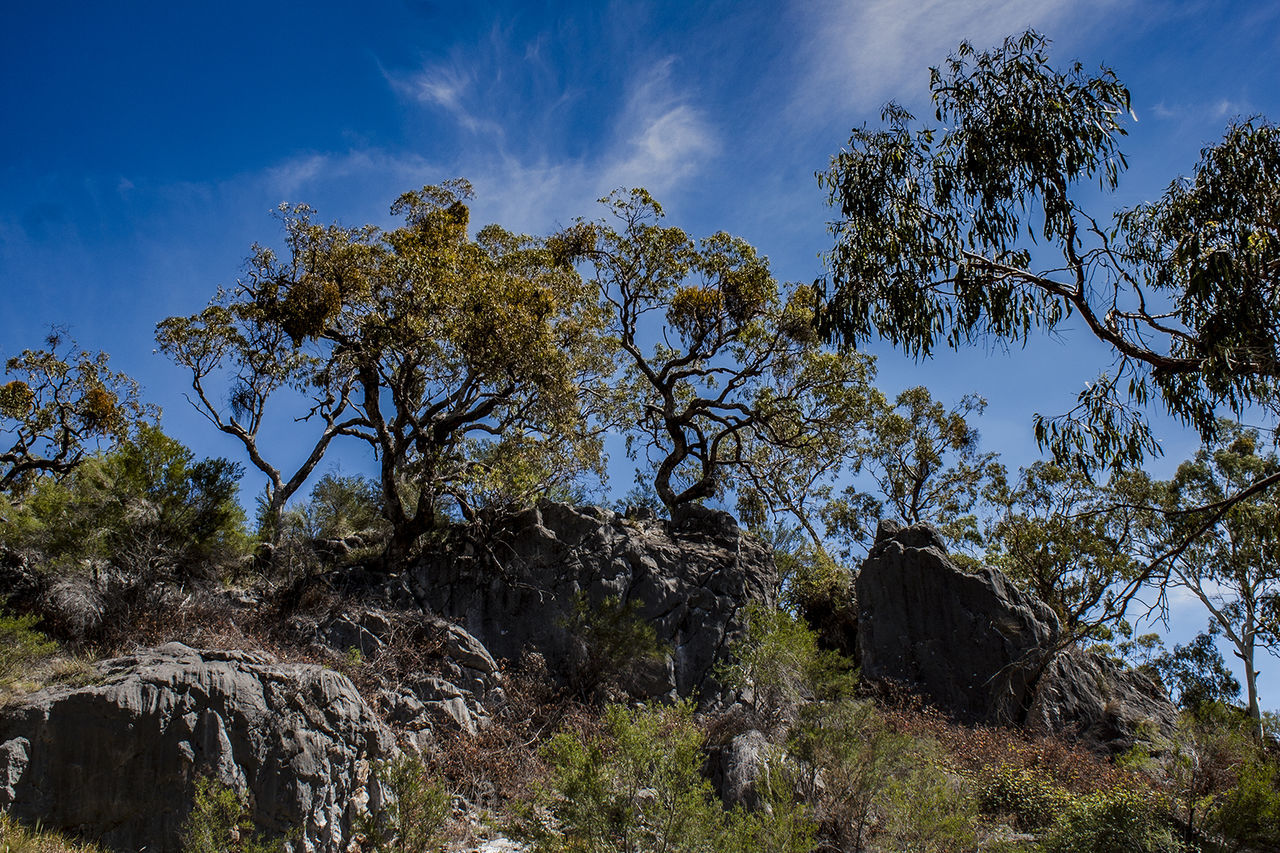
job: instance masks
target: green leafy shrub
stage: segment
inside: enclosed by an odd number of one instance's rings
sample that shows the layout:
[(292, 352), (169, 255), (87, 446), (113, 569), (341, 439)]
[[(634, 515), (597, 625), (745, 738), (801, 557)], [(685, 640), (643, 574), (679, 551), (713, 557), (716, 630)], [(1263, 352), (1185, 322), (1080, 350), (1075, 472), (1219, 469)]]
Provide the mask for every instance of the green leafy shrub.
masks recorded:
[(184, 853), (272, 853), (280, 848), (280, 844), (272, 842), (254, 831), (248, 808), (236, 790), (218, 783), (209, 777), (201, 776), (195, 781), (193, 809), (182, 826), (181, 849)]
[(813, 699), (825, 699), (850, 694), (853, 687), (852, 664), (839, 654), (819, 648), (816, 634), (801, 620), (784, 611), (753, 604), (745, 612), (746, 636), (731, 646), (731, 663), (721, 668), (718, 674), (722, 681), (734, 689), (751, 691), (755, 726), (766, 732), (774, 732), (794, 722), (801, 704)]
[(549, 765), (548, 781), (524, 812), (515, 831), (541, 853), (646, 853), (666, 850), (670, 853), (737, 853), (743, 850), (762, 850), (774, 853), (805, 853), (812, 847), (812, 830), (780, 773), (766, 795), (771, 808), (754, 814), (725, 810), (701, 772), (703, 735), (695, 724), (689, 703), (631, 710), (615, 705), (607, 707), (601, 731), (560, 733), (548, 743), (543, 754)]
[(366, 817), (361, 823), (360, 830), (365, 839), (366, 849), (378, 853), (416, 853), (443, 849), (441, 842), (443, 831), (452, 814), (452, 796), (442, 782), (428, 776), (422, 763), (407, 754), (396, 759), (380, 762), (375, 766), (375, 774), (390, 796), (379, 811)]
[(228, 567), (247, 550), (242, 511), (236, 499), (241, 467), (222, 459), (196, 460), (190, 449), (151, 426), (141, 426), (135, 435), (109, 452), (80, 464), (67, 479), (40, 478), (21, 505), (8, 504), (0, 521), (0, 545), (31, 555), (49, 571), (57, 573), (110, 570), (128, 582), (151, 582), (161, 579), (214, 574)]
[(1044, 776), (1022, 768), (1001, 766), (996, 768), (987, 768), (977, 774), (974, 780), (979, 809), (982, 814), (1010, 818), (1019, 829), (1030, 831), (1043, 829), (1051, 825), (1059, 815), (1067, 809), (1071, 801), (1071, 795)]
[(1175, 839), (1163, 812), (1152, 793), (1123, 787), (1076, 797), (1044, 840), (1045, 853), (1176, 853), (1183, 848)]
[(571, 682), (581, 697), (588, 699), (619, 689), (624, 690), (649, 667), (657, 666), (666, 658), (667, 648), (658, 641), (654, 627), (642, 618), (637, 600), (622, 602), (614, 595), (606, 598), (594, 608), (585, 594), (580, 594), (575, 601), (573, 614), (569, 621), (569, 627), (582, 644), (582, 654), (571, 674)]
[(11, 616), (0, 612), (0, 687), (6, 686), (16, 678), (30, 673), (38, 664), (51, 658), (58, 650), (58, 645), (34, 629), (39, 619), (34, 615)]
[(1235, 784), (1219, 795), (1210, 807), (1204, 825), (1208, 832), (1224, 840), (1228, 850), (1238, 850), (1274, 844), (1280, 839), (1280, 769), (1275, 758), (1262, 755), (1260, 748), (1254, 755), (1250, 755), (1237, 770)]

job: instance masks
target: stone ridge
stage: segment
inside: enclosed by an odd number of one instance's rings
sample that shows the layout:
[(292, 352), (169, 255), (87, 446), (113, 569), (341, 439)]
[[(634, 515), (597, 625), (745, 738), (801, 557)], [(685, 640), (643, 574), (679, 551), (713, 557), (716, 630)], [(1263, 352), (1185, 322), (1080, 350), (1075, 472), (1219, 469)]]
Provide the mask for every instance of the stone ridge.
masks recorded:
[(754, 601), (771, 606), (775, 602), (776, 571), (771, 550), (746, 533), (726, 513), (708, 513), (680, 524), (649, 518), (634, 518), (599, 508), (547, 503), (522, 513), (493, 536), (488, 546), (495, 560), (483, 559), (475, 548), (460, 555), (423, 560), (407, 574), (417, 597), (439, 615), (458, 622), (498, 659), (516, 660), (526, 650), (543, 654), (551, 672), (563, 672), (581, 652), (569, 627), (578, 600), (598, 609), (609, 598), (635, 607), (637, 616), (654, 626), (658, 641), (668, 649), (665, 661), (651, 668), (635, 687), (637, 695), (651, 698), (701, 695), (705, 703), (721, 690), (711, 674), (727, 643), (743, 633), (742, 609)]
[(1053, 609), (1017, 588), (1007, 576), (992, 567), (966, 574), (950, 560), (939, 533), (928, 525), (906, 526), (887, 521), (878, 529), (876, 541), (857, 578), (858, 646), (863, 677), (900, 683), (958, 719), (973, 723), (1024, 725), (1032, 730), (1078, 735), (1112, 752), (1126, 749), (1137, 740), (1172, 731), (1177, 711), (1159, 686), (1144, 675), (1067, 644)]
[(382, 796), (369, 781), (370, 761), (393, 755), (394, 739), (344, 675), (315, 665), (279, 663), (267, 653), (197, 650), (176, 642), (97, 664), (98, 682), (89, 686), (48, 688), (11, 704), (0, 719), (0, 804), (17, 818), (49, 828), (79, 833), (117, 850), (177, 850), (180, 827), (189, 812), (194, 778), (205, 775), (249, 793), (255, 824), (269, 833), (284, 834), (296, 827), (304, 830), (296, 849), (336, 851), (346, 848), (356, 804)]

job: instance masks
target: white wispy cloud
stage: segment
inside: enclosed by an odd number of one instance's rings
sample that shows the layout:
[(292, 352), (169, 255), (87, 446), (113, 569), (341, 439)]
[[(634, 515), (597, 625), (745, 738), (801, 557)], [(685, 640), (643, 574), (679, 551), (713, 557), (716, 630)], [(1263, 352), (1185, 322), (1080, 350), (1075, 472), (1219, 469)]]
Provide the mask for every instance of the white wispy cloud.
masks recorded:
[[(573, 135), (567, 127), (541, 137), (527, 131), (535, 111), (540, 122), (571, 96), (567, 92), (551, 93), (545, 102), (515, 105), (500, 99), (487, 98), (476, 88), (472, 74), (460, 68), (462, 61), (430, 67), (408, 78), (386, 75), (394, 90), (414, 102), (444, 112), (460, 128), (475, 135), (458, 160), (445, 164), (450, 174), (466, 175), (477, 188), (476, 215), (521, 230), (543, 231), (579, 216), (594, 216), (596, 199), (619, 187), (643, 186), (660, 195), (673, 191), (706, 164), (720, 149), (714, 126), (676, 74), (676, 60), (668, 56), (655, 61), (637, 62), (615, 113), (595, 132), (597, 143), (581, 147), (582, 153), (566, 157), (545, 139)], [(294, 173), (311, 178), (309, 162), (299, 161), (279, 169), (282, 184)], [(487, 72), (497, 77), (502, 69), (490, 67)]]
[(992, 45), (1031, 26), (1047, 33), (1069, 29), (1077, 36), (1089, 23), (1108, 19), (1097, 11), (1127, 5), (1128, 0), (838, 0), (797, 0), (798, 19), (806, 22), (810, 36), (800, 52), (804, 59), (794, 105), (804, 113), (840, 109), (872, 110), (889, 100), (916, 101), (926, 89), (929, 65), (935, 65), (966, 38), (978, 45)]

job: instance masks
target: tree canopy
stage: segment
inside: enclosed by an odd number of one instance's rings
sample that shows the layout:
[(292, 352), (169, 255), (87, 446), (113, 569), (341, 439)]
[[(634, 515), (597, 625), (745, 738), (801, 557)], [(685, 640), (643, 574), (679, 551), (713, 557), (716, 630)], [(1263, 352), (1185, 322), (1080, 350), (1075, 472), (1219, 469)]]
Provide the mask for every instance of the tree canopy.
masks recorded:
[(110, 370), (108, 354), (83, 350), (56, 328), (46, 337), (46, 349), (28, 350), (7, 360), (4, 372), (12, 378), (0, 386), (0, 491), (21, 493), (41, 474), (65, 475), (80, 463), (88, 453), (128, 438), (140, 425), (156, 417), (156, 410), (140, 402), (138, 384), (124, 373)]
[(590, 262), (612, 344), (619, 348), (624, 366), (617, 399), (633, 449), (638, 442), (653, 467), (656, 495), (676, 514), (708, 498), (723, 497), (732, 484), (763, 509), (805, 516), (802, 493), (823, 471), (840, 464), (848, 441), (866, 410), (873, 364), (867, 357), (824, 350), (813, 328), (816, 293), (806, 285), (780, 285), (766, 261), (745, 240), (720, 232), (696, 242), (679, 228), (663, 225), (663, 208), (644, 190), (636, 189), (603, 199), (612, 216), (598, 223), (580, 223), (558, 239)]
[[(406, 556), (420, 536), (437, 525), (441, 512), (473, 520), (487, 504), (567, 487), (577, 475), (600, 464), (599, 445), (585, 423), (584, 379), (603, 366), (594, 294), (572, 267), (540, 240), (490, 226), (468, 235), (470, 184), (457, 180), (403, 194), (391, 208), (406, 224), (393, 230), (318, 224), (307, 206), (282, 207), (286, 253), (255, 246), (248, 276), (200, 316), (167, 320), (158, 328), (163, 348), (192, 371), (197, 407), (245, 444), (256, 465), (271, 477), (276, 512), (306, 478), (334, 436), (348, 436), (367, 442), (378, 458), (383, 510), (392, 528), (388, 559)], [(310, 458), (288, 481), (254, 455), (266, 398), (286, 387), (309, 394), (312, 406), (302, 418), (319, 421)], [(202, 388), (210, 375), (225, 369), (232, 390), (226, 416)]]
[(1211, 440), (1220, 414), (1254, 406), (1277, 412), (1280, 338), (1280, 130), (1262, 118), (1234, 122), (1219, 143), (1205, 148), (1192, 176), (1175, 180), (1160, 200), (1109, 215), (1090, 214), (1081, 203), (1087, 181), (1114, 191), (1127, 164), (1120, 147), (1131, 95), (1111, 69), (1088, 72), (1077, 62), (1062, 72), (1049, 64), (1047, 38), (1029, 30), (984, 53), (966, 43), (930, 76), (937, 126), (922, 123), (899, 105), (885, 107), (882, 129), (859, 128), (819, 178), (839, 216), (830, 226), (835, 240), (821, 326), (830, 339), (855, 345), (877, 335), (918, 356), (980, 340), (1020, 343), (1076, 317), (1116, 355), (1111, 369), (1080, 392), (1075, 409), (1057, 418), (1037, 418), (1037, 436), (1061, 462), (1084, 468), (1135, 465), (1156, 449), (1144, 409), (1153, 402)]

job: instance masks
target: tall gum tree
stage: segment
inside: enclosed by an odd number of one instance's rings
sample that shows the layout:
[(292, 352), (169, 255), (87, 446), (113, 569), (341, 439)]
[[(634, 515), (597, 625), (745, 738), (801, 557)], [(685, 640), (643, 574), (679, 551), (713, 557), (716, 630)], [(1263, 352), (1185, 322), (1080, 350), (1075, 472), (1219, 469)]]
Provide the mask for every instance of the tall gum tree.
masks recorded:
[(470, 184), (456, 180), (403, 194), (391, 208), (406, 224), (392, 230), (317, 224), (306, 206), (283, 209), (287, 255), (260, 248), (251, 260), (254, 272), (221, 308), (262, 326), (230, 363), (254, 359), (248, 378), (239, 378), (230, 402), (248, 410), (291, 381), (313, 393), (311, 415), (321, 422), (317, 451), (332, 438), (347, 437), (367, 442), (377, 456), (384, 512), (392, 530), (384, 559), (392, 567), (411, 556), (421, 537), (451, 516), (474, 522), (483, 512), (569, 487), (579, 475), (602, 466), (598, 437), (588, 425), (586, 409), (593, 398), (582, 390), (607, 362), (594, 293), (568, 264), (542, 241), (489, 225), (472, 238), (468, 235)]
[(676, 519), (696, 513), (700, 503), (736, 490), (772, 511), (793, 514), (812, 531), (802, 500), (813, 479), (841, 463), (846, 443), (865, 413), (874, 363), (863, 355), (827, 351), (813, 330), (815, 294), (809, 286), (779, 285), (766, 262), (748, 243), (721, 231), (697, 242), (680, 229), (663, 225), (663, 209), (645, 190), (635, 189), (602, 199), (611, 215), (600, 223), (580, 223), (558, 237), (566, 252), (589, 262), (612, 342), (618, 348), (624, 367), (616, 398), (632, 451), (652, 464), (655, 492)]
[(1243, 666), (1248, 715), (1259, 724), (1261, 718), (1257, 685), (1257, 653), (1262, 650), (1280, 656), (1280, 498), (1274, 490), (1234, 502), (1210, 530), (1201, 532), (1200, 514), (1184, 510), (1220, 502), (1262, 478), (1280, 472), (1280, 457), (1263, 447), (1259, 432), (1226, 422), (1218, 426), (1218, 440), (1181, 465), (1173, 479), (1156, 487), (1163, 496), (1165, 512), (1155, 515), (1158, 550), (1190, 538), (1192, 543), (1170, 562), (1170, 583), (1188, 591), (1207, 608), (1213, 624), (1226, 637)]
[[(878, 335), (916, 356), (981, 340), (1020, 343), (1073, 317), (1115, 353), (1112, 367), (1079, 394), (1076, 407), (1064, 416), (1036, 419), (1037, 436), (1059, 462), (1082, 468), (1135, 465), (1157, 449), (1143, 410), (1156, 404), (1211, 441), (1220, 415), (1252, 407), (1276, 414), (1280, 399), (1280, 131), (1262, 118), (1232, 123), (1220, 142), (1205, 149), (1191, 177), (1175, 180), (1160, 200), (1102, 217), (1088, 213), (1078, 201), (1084, 183), (1114, 191), (1127, 164), (1120, 147), (1131, 96), (1110, 68), (1089, 73), (1077, 62), (1062, 72), (1049, 65), (1047, 39), (1030, 30), (985, 53), (966, 43), (930, 76), (937, 126), (920, 122), (897, 104), (884, 108), (882, 129), (858, 128), (819, 179), (836, 211), (822, 328), (831, 339), (856, 344)], [(1250, 488), (1267, 488), (1280, 481), (1273, 475)]]

